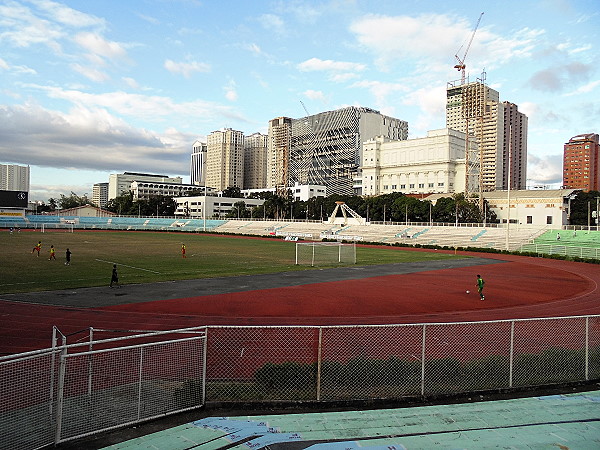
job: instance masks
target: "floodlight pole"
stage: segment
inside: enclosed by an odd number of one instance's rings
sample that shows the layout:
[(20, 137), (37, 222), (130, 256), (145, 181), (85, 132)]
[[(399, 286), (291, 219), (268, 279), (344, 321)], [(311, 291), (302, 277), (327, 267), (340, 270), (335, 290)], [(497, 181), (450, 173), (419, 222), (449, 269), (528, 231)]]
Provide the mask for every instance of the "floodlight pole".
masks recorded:
[(207, 189), (206, 184), (205, 182), (204, 191), (204, 199), (202, 207), (203, 221), (203, 230), (205, 233), (206, 229), (206, 216), (207, 196)]

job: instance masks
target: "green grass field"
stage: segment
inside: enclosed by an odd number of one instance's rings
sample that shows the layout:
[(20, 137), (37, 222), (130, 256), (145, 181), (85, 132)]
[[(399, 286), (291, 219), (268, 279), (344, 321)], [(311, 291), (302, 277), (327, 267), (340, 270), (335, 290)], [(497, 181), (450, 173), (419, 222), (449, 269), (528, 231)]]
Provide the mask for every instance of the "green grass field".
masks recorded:
[[(122, 284), (259, 274), (315, 269), (309, 266), (295, 265), (295, 243), (278, 240), (250, 239), (203, 234), (144, 232), (122, 232), (84, 231), (71, 233), (60, 230), (43, 233), (36, 231), (9, 232), (4, 230), (0, 232), (0, 245), (4, 250), (0, 265), (0, 293), (10, 293), (79, 288), (105, 285), (109, 284), (113, 262), (118, 264), (119, 277)], [(369, 248), (357, 247), (357, 264), (366, 265), (454, 258), (444, 253), (404, 251), (394, 247)], [(31, 252), (38, 240), (42, 240), (42, 250), (39, 258)], [(56, 248), (56, 261), (48, 261), (50, 244)], [(68, 247), (72, 253), (71, 266), (65, 266), (65, 252)], [(187, 258), (183, 259), (181, 253), (181, 243), (186, 244)], [(318, 268), (341, 266), (337, 264)]]

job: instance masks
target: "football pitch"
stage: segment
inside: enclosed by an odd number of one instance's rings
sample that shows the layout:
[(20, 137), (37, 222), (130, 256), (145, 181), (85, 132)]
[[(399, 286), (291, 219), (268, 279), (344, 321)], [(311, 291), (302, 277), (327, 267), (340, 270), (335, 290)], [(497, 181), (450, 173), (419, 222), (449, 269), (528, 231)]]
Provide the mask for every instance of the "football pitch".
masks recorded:
[[(124, 284), (159, 282), (190, 279), (262, 274), (339, 267), (349, 264), (332, 264), (315, 267), (295, 264), (295, 243), (281, 240), (244, 238), (205, 234), (149, 232), (76, 231), (72, 233), (61, 229), (44, 233), (38, 231), (0, 232), (0, 242), (4, 254), (0, 262), (0, 294), (67, 289), (108, 285), (111, 277), (112, 265), (117, 263), (120, 282)], [(357, 265), (369, 265), (434, 260), (454, 258), (454, 255), (438, 252), (416, 252), (387, 247), (375, 248), (358, 246), (356, 252)], [(42, 247), (39, 257), (31, 251), (40, 239)], [(67, 247), (72, 253), (70, 266), (65, 265), (65, 254)], [(49, 249), (52, 244), (56, 250), (56, 260), (49, 260)], [(186, 245), (186, 259), (181, 256), (181, 244)]]

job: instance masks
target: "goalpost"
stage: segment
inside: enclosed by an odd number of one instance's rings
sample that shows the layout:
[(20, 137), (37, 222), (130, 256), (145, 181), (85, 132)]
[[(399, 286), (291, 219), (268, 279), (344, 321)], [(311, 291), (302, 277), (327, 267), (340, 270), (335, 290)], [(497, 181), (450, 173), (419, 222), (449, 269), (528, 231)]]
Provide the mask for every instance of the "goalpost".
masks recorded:
[(356, 243), (326, 242), (296, 242), (296, 265), (303, 264), (309, 264), (312, 266), (320, 264), (345, 263), (356, 264)]
[(61, 230), (66, 232), (70, 232), (72, 233), (74, 229), (74, 225), (69, 223), (42, 223), (41, 226), (41, 232), (44, 233), (47, 231), (54, 230)]

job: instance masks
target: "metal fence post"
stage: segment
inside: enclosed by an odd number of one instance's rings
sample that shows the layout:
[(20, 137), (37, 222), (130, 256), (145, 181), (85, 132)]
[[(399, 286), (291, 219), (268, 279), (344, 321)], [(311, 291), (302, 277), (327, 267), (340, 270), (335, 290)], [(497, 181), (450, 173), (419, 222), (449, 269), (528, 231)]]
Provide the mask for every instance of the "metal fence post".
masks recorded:
[(61, 350), (59, 366), (58, 383), (57, 397), (56, 420), (55, 440), (55, 444), (59, 443), (61, 438), (62, 418), (63, 413), (64, 397), (64, 389), (66, 368), (67, 350), (66, 345), (63, 345)]
[(93, 327), (89, 327), (89, 344), (88, 349), (90, 353), (88, 356), (88, 395), (91, 396), (92, 390), (93, 363), (92, 358), (93, 358), (91, 353), (93, 350)]
[(322, 351), (322, 327), (319, 327), (318, 332), (318, 338), (317, 361), (317, 366), (316, 389), (316, 400), (318, 401), (320, 400), (321, 378), (321, 373)]
[(425, 394), (425, 352), (426, 346), (425, 348), (426, 338), (426, 329), (427, 325), (423, 323), (422, 332), (422, 339), (421, 362), (421, 395), (424, 396)]
[(143, 371), (143, 357), (144, 347), (140, 347), (139, 361), (138, 380), (138, 408), (137, 419), (140, 420), (141, 416), (142, 391)]
[(510, 336), (509, 367), (509, 387), (513, 387), (513, 371), (514, 365), (513, 367), (514, 351), (514, 331), (515, 321), (511, 320)]
[(589, 316), (586, 316), (585, 319), (585, 379), (589, 381)]
[(208, 333), (209, 327), (206, 327), (205, 330), (203, 350), (202, 385), (202, 405), (206, 404), (206, 389), (207, 367), (207, 361)]

